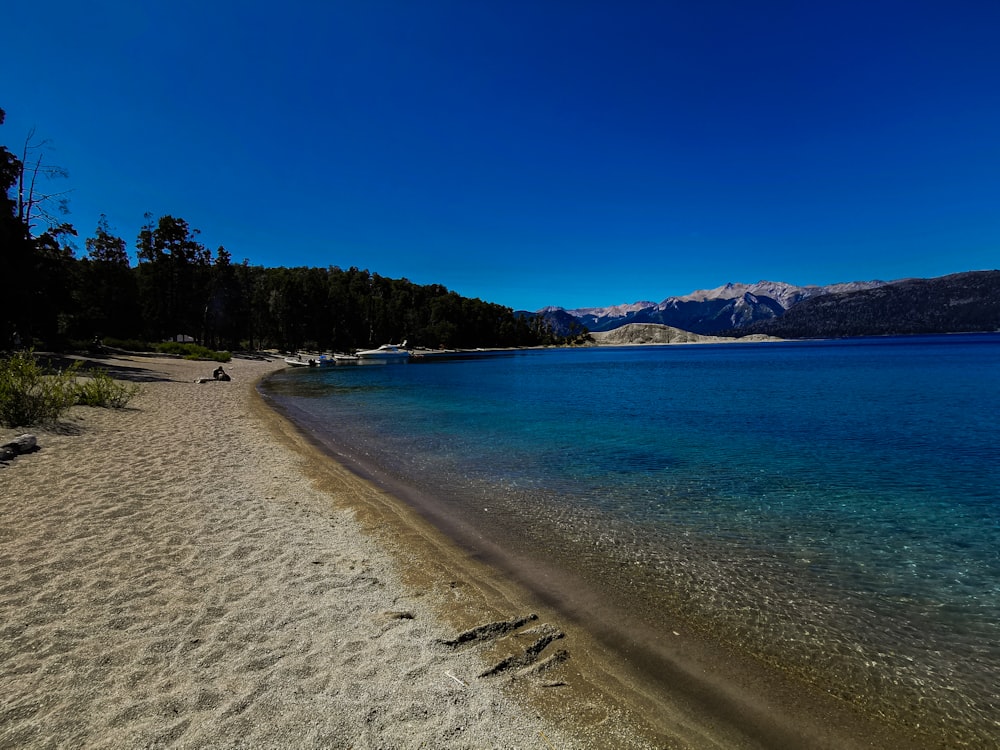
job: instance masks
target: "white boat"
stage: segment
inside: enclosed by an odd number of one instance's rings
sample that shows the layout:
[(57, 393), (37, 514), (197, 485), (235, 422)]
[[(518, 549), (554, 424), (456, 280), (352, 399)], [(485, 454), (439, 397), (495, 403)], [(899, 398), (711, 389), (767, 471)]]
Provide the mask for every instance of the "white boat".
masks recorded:
[[(388, 344), (384, 344), (375, 349), (358, 351), (356, 355), (359, 359), (372, 360), (402, 360), (410, 357), (410, 352), (396, 345)], [(404, 347), (406, 342), (403, 342)]]
[(288, 357), (283, 360), (292, 367), (326, 367), (349, 362), (353, 363), (358, 359), (355, 356), (343, 354), (323, 354), (316, 356), (303, 359), (303, 355), (297, 355), (294, 357)]

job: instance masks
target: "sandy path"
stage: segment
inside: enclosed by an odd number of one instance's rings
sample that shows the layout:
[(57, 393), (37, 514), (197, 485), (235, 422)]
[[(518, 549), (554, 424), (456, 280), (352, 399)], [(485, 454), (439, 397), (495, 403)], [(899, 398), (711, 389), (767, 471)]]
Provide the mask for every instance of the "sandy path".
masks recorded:
[(403, 584), (397, 563), (365, 533), (337, 495), (376, 491), (357, 480), (310, 481), (303, 456), (263, 426), (251, 382), (278, 364), (238, 359), (227, 367), (235, 382), (196, 384), (194, 378), (210, 373), (213, 365), (166, 359), (121, 358), (104, 363), (145, 384), (143, 393), (124, 411), (77, 408), (56, 431), (35, 430), (42, 448), (0, 470), (0, 747), (188, 747), (473, 748), (598, 746), (605, 740), (576, 736), (540, 719), (529, 701), (510, 697), (509, 682), (476, 679), (484, 664), (482, 649), (449, 649), (438, 642), (457, 633), (434, 612), (441, 599)]

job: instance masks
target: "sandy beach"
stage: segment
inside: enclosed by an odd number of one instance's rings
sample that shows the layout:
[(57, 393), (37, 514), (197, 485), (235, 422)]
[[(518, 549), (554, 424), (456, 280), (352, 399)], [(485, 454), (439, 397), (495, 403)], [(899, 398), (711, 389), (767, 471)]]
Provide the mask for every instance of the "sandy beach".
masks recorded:
[[(32, 429), (41, 449), (0, 466), (0, 748), (96, 747), (131, 748), (629, 748), (904, 747), (912, 745), (836, 703), (812, 695), (676, 631), (660, 646), (614, 642), (595, 609), (586, 624), (447, 539), (405, 504), (330, 458), (268, 405), (255, 389), (256, 381), (284, 365), (280, 360), (234, 359), (226, 368), (233, 381), (199, 383), (216, 365), (161, 357), (119, 356), (95, 361), (116, 378), (141, 384), (142, 392), (122, 411), (76, 407), (56, 427)], [(0, 443), (26, 431), (5, 429)]]
[[(0, 747), (123, 747), (514, 748), (647, 747), (646, 735), (612, 700), (591, 691), (572, 660), (561, 661), (574, 647), (557, 624), (435, 536), (372, 486), (320, 455), (260, 401), (253, 382), (283, 363), (239, 358), (226, 366), (234, 381), (198, 383), (215, 365), (167, 358), (119, 357), (99, 361), (113, 376), (142, 384), (142, 393), (123, 411), (77, 407), (54, 429), (32, 429), (41, 448), (0, 468)], [(450, 646), (465, 629), (538, 614), (504, 634), (497, 628)], [(507, 657), (520, 657), (541, 642), (537, 659), (487, 677), (478, 676)], [(5, 429), (4, 441), (24, 431)]]

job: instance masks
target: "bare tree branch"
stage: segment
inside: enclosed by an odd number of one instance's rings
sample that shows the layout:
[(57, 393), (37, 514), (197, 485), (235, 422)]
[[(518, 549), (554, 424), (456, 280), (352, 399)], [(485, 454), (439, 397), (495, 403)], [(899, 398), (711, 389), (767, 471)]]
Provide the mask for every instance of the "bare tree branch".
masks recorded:
[[(29, 131), (24, 144), (18, 180), (18, 190), (17, 207), (18, 217), (32, 235), (33, 218), (37, 216), (46, 222), (50, 227), (58, 223), (58, 216), (68, 214), (68, 201), (64, 196), (72, 190), (41, 194), (38, 183), (39, 177), (46, 179), (65, 178), (69, 176), (67, 170), (61, 166), (43, 163), (45, 152), (51, 149), (51, 142), (48, 138), (34, 143), (36, 128), (32, 127)], [(33, 161), (33, 166), (29, 160), (29, 155)], [(54, 203), (54, 208), (48, 207)]]

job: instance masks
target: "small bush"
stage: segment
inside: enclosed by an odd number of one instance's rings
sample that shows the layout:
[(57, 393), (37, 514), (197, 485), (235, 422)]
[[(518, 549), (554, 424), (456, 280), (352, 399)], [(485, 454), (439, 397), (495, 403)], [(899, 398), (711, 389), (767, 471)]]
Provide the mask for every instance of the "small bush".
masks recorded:
[(79, 362), (60, 372), (53, 372), (43, 369), (35, 359), (33, 351), (29, 350), (15, 353), (0, 362), (0, 423), (7, 427), (26, 426), (42, 423), (52, 423), (58, 420), (64, 412), (77, 402), (75, 378)]
[(160, 353), (176, 355), (184, 357), (185, 359), (218, 361), (223, 363), (229, 362), (231, 358), (231, 353), (227, 351), (220, 352), (212, 350), (199, 344), (175, 342), (164, 342), (156, 345), (155, 350)]
[(90, 379), (76, 386), (76, 402), (81, 405), (116, 409), (123, 408), (141, 391), (140, 387), (135, 384), (127, 384), (114, 380), (104, 370), (99, 370), (90, 374)]
[(52, 371), (40, 366), (32, 350), (15, 353), (0, 362), (0, 424), (11, 427), (54, 423), (72, 406), (77, 404), (110, 408), (122, 408), (141, 391), (139, 385), (116, 382), (104, 371), (95, 371), (83, 382), (78, 381), (80, 363), (76, 362), (63, 371)]

